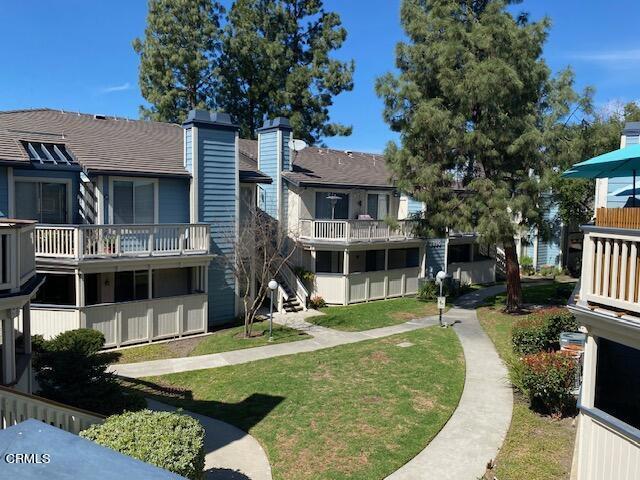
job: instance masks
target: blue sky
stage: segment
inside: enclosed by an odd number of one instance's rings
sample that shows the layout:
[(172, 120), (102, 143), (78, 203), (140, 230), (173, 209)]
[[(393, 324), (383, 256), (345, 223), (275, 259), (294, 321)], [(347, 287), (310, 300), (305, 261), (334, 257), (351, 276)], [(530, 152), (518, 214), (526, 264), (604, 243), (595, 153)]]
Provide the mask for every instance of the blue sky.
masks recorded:
[[(0, 14), (0, 110), (43, 107), (137, 118), (139, 105), (143, 102), (137, 86), (138, 59), (131, 46), (132, 39), (144, 33), (146, 10), (146, 0), (111, 0), (107, 1), (63, 0), (48, 2), (29, 0), (4, 1)], [(597, 90), (596, 101), (604, 106), (614, 102), (640, 99), (640, 43), (637, 39), (637, 15), (621, 13), (636, 11), (637, 3), (629, 0), (618, 0), (612, 8), (612, 2), (576, 0), (528, 0), (515, 9), (529, 11), (534, 19), (549, 14), (554, 24), (544, 53), (549, 65), (556, 71), (569, 64), (576, 70), (578, 88), (593, 84)], [(339, 12), (350, 36), (337, 57), (356, 60), (355, 89), (337, 97), (332, 112), (332, 120), (354, 125), (352, 137), (325, 139), (328, 145), (334, 148), (381, 152), (388, 140), (395, 138), (381, 118), (382, 104), (373, 91), (375, 78), (394, 67), (394, 46), (403, 37), (399, 22), (399, 0), (325, 0), (325, 7)]]

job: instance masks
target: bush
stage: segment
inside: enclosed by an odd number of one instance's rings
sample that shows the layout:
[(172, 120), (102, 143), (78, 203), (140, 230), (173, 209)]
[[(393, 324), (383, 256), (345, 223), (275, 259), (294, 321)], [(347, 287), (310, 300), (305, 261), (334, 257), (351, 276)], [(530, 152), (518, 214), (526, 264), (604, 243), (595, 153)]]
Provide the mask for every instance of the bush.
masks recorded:
[(204, 467), (204, 430), (198, 421), (188, 416), (177, 413), (142, 410), (109, 417), (103, 424), (94, 425), (79, 434), (83, 437), (122, 453), (191, 479), (202, 479)]
[(532, 258), (527, 256), (523, 256), (520, 260), (520, 268), (522, 272), (523, 273), (527, 275), (531, 275), (535, 273), (535, 270), (533, 264), (533, 260)]
[(313, 309), (318, 309), (326, 307), (326, 301), (320, 296), (312, 296), (309, 302), (309, 306)]
[(566, 308), (546, 308), (538, 311), (514, 323), (512, 330), (512, 342), (514, 351), (519, 354), (524, 355), (536, 353), (543, 351), (556, 350), (559, 348), (559, 337), (561, 332), (566, 331), (577, 331), (577, 323), (573, 315)]
[(571, 412), (575, 409), (575, 400), (572, 391), (578, 366), (576, 360), (570, 355), (564, 352), (541, 352), (526, 356), (522, 360), (523, 368), (519, 373), (521, 377), (520, 382), (529, 399), (532, 408), (542, 413), (548, 413), (555, 416)]
[(435, 301), (439, 294), (439, 287), (434, 280), (427, 280), (420, 285), (417, 296), (418, 299), (424, 301)]
[(292, 269), (294, 273), (303, 283), (308, 290), (312, 290), (315, 283), (315, 273), (307, 270), (303, 267), (296, 266)]
[(137, 410), (146, 406), (144, 398), (137, 394), (125, 395), (113, 374), (106, 371), (107, 367), (115, 358), (117, 354), (99, 352), (106, 340), (100, 331), (89, 329), (79, 329), (64, 332), (49, 340), (37, 339), (33, 345), (34, 349), (33, 366), (40, 389), (38, 394), (46, 398), (98, 413), (107, 415), (128, 410)]
[(563, 272), (561, 268), (551, 265), (545, 265), (540, 268), (540, 275), (547, 277), (554, 277), (562, 274)]

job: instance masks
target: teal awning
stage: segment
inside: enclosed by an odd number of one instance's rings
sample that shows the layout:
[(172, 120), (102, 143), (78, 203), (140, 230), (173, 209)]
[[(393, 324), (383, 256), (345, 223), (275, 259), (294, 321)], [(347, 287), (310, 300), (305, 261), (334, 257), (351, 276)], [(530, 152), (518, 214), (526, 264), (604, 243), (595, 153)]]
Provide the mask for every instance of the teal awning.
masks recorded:
[(604, 178), (627, 177), (634, 175), (640, 171), (640, 144), (635, 144), (617, 150), (600, 155), (574, 165), (562, 174), (563, 177), (572, 178)]

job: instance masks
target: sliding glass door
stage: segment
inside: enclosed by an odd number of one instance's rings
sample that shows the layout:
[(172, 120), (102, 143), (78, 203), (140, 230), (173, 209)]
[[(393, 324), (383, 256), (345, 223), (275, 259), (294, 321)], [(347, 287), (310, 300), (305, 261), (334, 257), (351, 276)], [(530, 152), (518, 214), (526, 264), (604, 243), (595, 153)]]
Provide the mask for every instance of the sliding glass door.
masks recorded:
[(118, 180), (113, 182), (113, 224), (150, 224), (154, 223), (155, 217), (155, 183), (150, 180)]
[(50, 224), (61, 224), (68, 223), (67, 213), (68, 209), (67, 200), (67, 184), (63, 183), (20, 181), (15, 181), (15, 193), (16, 217), (20, 219), (36, 220), (41, 223)]

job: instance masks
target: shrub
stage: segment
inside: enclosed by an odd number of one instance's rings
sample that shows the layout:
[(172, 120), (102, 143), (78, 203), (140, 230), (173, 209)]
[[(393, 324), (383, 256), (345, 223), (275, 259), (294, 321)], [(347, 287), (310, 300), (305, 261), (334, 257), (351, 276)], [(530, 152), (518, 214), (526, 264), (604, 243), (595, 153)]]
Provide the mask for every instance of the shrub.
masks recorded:
[(89, 329), (79, 329), (64, 332), (50, 340), (38, 339), (34, 344), (33, 366), (40, 389), (38, 393), (43, 397), (102, 414), (119, 413), (126, 410), (137, 410), (146, 406), (144, 398), (137, 394), (125, 395), (113, 374), (106, 371), (107, 367), (115, 358), (117, 354), (99, 352), (106, 340), (100, 331)]
[(529, 399), (532, 408), (543, 413), (548, 413), (556, 416), (572, 411), (575, 407), (575, 400), (572, 391), (578, 366), (576, 360), (570, 355), (564, 352), (540, 352), (535, 354), (525, 356), (522, 360), (523, 367), (520, 373), (522, 386)]
[(309, 306), (313, 309), (318, 309), (326, 307), (326, 301), (322, 298), (324, 297), (318, 296), (317, 295), (310, 298), (309, 302)]
[(559, 337), (561, 332), (566, 331), (577, 331), (577, 323), (573, 315), (566, 308), (546, 308), (538, 311), (514, 323), (512, 330), (512, 342), (514, 351), (519, 354), (524, 355), (536, 353), (548, 350), (554, 350), (559, 348)]
[(535, 271), (533, 264), (533, 260), (531, 257), (527, 256), (523, 256), (520, 260), (520, 266), (521, 270), (524, 274), (531, 275), (536, 272)]
[(296, 266), (292, 269), (295, 275), (303, 282), (305, 286), (308, 290), (312, 290), (315, 282), (315, 273), (307, 270), (303, 267)]
[(198, 421), (186, 415), (170, 412), (155, 412), (147, 410), (110, 416), (103, 424), (94, 425), (79, 434), (83, 437), (122, 453), (191, 479), (202, 479), (204, 467), (204, 430)]
[(435, 301), (439, 294), (439, 287), (434, 280), (427, 280), (420, 285), (417, 296), (418, 299), (424, 301)]
[(562, 274), (562, 269), (558, 267), (551, 265), (545, 265), (540, 268), (540, 274), (543, 276), (550, 277), (554, 277)]

